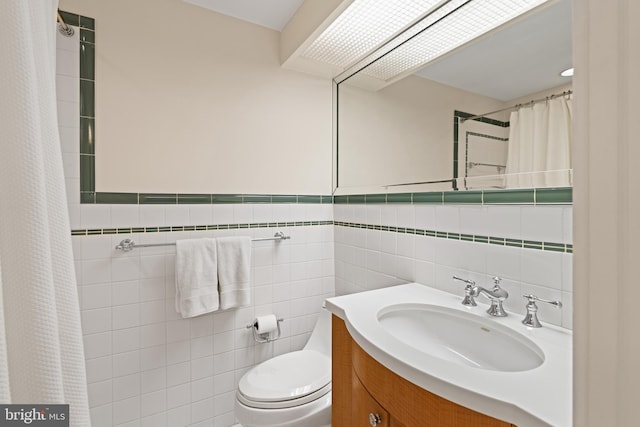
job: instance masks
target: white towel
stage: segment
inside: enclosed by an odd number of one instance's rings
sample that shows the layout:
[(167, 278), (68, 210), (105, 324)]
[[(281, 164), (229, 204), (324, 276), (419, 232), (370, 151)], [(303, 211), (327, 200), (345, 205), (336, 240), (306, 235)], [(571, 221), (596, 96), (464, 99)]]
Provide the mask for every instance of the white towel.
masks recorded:
[(198, 239), (176, 240), (176, 269), (175, 273), (176, 283), (176, 310), (185, 318), (192, 317), (218, 310), (219, 306), (217, 259), (217, 253), (216, 240), (212, 238), (202, 238)]
[(225, 310), (230, 308), (248, 305), (250, 304), (250, 270), (251, 248), (251, 239), (245, 235), (240, 237), (226, 237), (217, 239), (218, 263), (218, 276), (220, 291), (220, 309)]

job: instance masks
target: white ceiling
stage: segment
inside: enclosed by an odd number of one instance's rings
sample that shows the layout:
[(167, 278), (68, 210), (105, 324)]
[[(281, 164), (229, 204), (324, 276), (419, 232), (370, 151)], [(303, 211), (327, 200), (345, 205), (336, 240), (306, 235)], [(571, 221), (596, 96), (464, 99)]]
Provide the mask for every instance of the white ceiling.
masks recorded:
[(184, 1), (217, 12), (259, 25), (279, 31), (281, 31), (292, 17), (304, 0), (182, 0)]
[(572, 66), (571, 0), (561, 0), (486, 37), (480, 39), (428, 65), (419, 71), (418, 75), (452, 86), (497, 99), (507, 101), (538, 92), (570, 83), (572, 79), (559, 76), (560, 72)]

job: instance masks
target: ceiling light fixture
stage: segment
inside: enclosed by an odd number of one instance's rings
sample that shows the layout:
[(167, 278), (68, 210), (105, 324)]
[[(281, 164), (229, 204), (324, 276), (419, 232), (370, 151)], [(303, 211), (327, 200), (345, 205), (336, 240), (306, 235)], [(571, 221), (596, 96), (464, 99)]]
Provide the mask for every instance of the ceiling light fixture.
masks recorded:
[(574, 67), (567, 69), (561, 72), (560, 75), (563, 77), (570, 77), (574, 75)]
[(356, 0), (302, 53), (304, 57), (343, 68), (347, 68), (406, 29), (443, 1), (439, 0)]
[(551, 0), (398, 0), (391, 2), (387, 0), (356, 0), (302, 53), (305, 57), (341, 67), (346, 71), (336, 78), (339, 83), (370, 64), (365, 71), (370, 77), (385, 82), (391, 81), (394, 77), (411, 73), (437, 58)]

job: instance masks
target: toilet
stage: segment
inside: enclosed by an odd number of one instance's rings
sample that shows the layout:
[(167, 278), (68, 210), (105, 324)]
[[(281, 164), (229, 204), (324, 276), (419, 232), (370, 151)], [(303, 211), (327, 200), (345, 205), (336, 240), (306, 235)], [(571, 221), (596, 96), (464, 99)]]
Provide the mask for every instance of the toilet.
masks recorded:
[(331, 423), (331, 312), (322, 308), (313, 331), (305, 347), (301, 350), (280, 355), (265, 361), (249, 370), (239, 381), (235, 405), (235, 415), (242, 427), (329, 427)]

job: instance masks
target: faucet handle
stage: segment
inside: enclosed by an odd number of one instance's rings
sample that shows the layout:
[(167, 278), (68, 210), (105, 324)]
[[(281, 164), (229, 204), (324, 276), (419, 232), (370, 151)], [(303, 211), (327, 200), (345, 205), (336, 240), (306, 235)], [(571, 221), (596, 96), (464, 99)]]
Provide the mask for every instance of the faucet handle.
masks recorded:
[(463, 282), (466, 284), (465, 289), (465, 296), (461, 304), (467, 306), (477, 306), (474, 297), (476, 296), (474, 288), (476, 284), (475, 281), (461, 278), (455, 275), (453, 277), (454, 280), (458, 280)]
[(527, 313), (522, 321), (524, 325), (535, 328), (539, 328), (542, 326), (538, 319), (537, 315), (538, 307), (535, 301), (550, 304), (558, 308), (562, 308), (562, 301), (556, 301), (543, 299), (531, 294), (527, 295), (523, 295), (524, 298), (528, 300), (526, 307)]
[(501, 283), (502, 279), (501, 277), (495, 276), (491, 279), (493, 280), (495, 285), (497, 286)]

